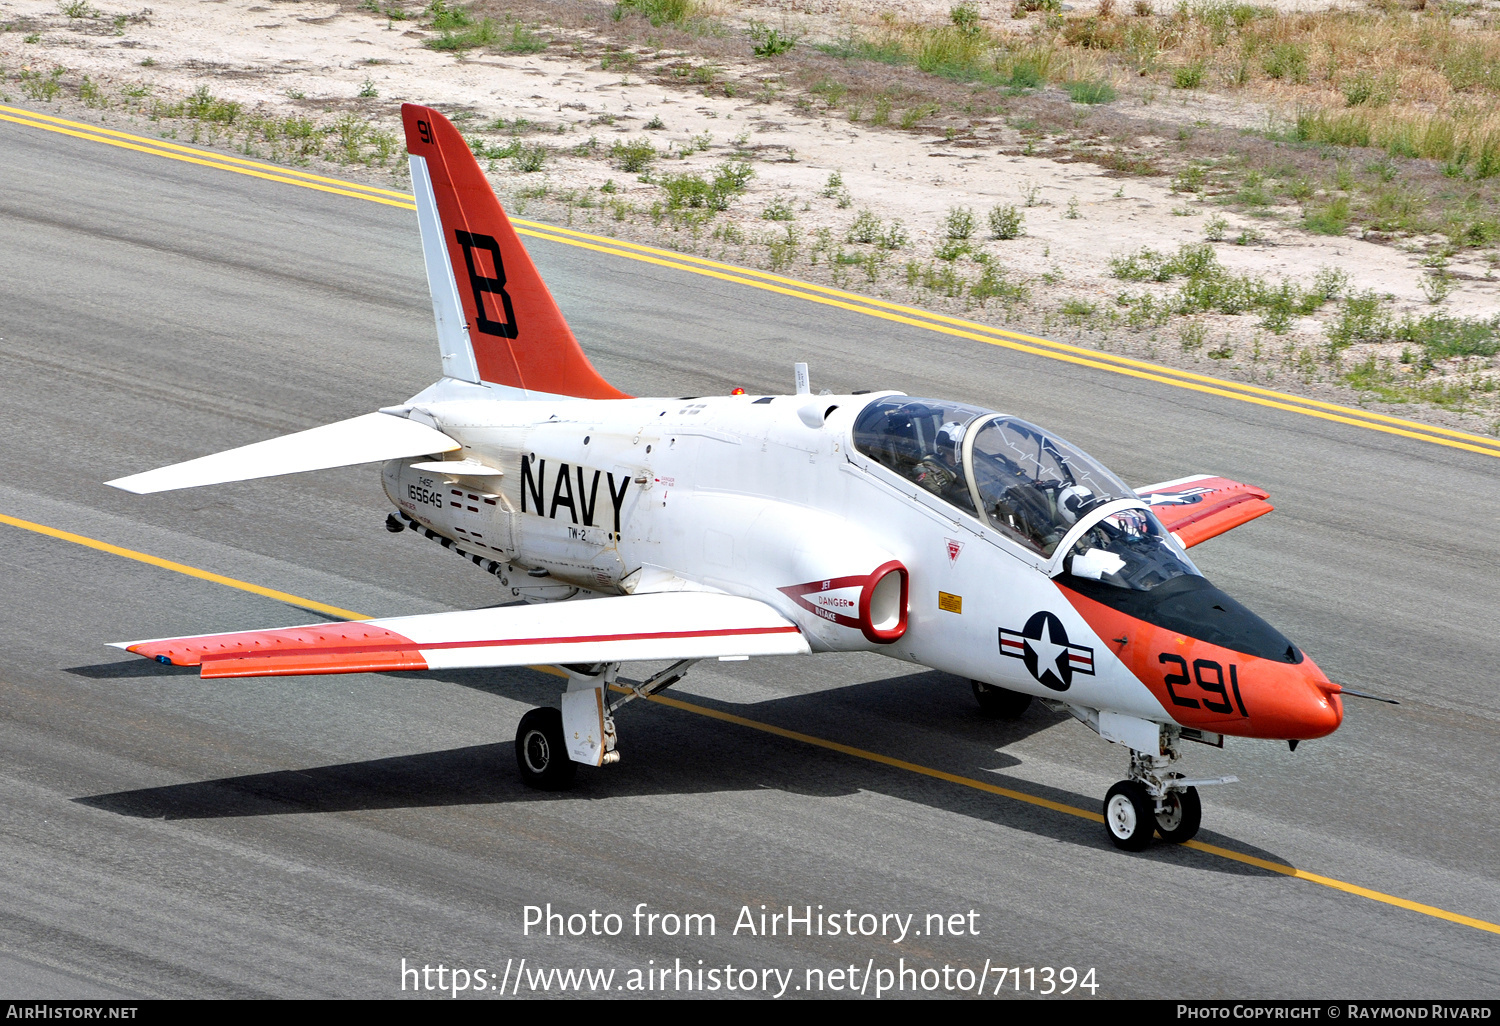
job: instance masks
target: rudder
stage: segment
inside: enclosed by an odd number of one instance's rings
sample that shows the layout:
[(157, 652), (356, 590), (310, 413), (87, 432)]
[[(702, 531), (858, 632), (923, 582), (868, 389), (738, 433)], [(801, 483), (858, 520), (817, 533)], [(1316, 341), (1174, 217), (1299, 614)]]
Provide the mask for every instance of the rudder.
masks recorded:
[(402, 113), (423, 239), (423, 247), (442, 351), (444, 375), (543, 393), (595, 399), (626, 398), (598, 374), (577, 342), (460, 133), (442, 114), (428, 107), (404, 103)]

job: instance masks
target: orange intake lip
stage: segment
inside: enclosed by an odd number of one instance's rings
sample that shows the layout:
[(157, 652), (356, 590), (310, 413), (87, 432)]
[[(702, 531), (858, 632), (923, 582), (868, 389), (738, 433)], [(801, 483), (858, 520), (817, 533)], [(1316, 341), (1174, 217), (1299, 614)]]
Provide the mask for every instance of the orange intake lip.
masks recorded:
[(1331, 683), (1309, 657), (1293, 664), (1250, 655), (1162, 628), (1112, 608), (1059, 584), (1060, 591), (1120, 660), (1152, 692), (1168, 715), (1180, 725), (1235, 736), (1285, 740), (1305, 740), (1329, 735), (1341, 724), (1343, 712), (1338, 685)]

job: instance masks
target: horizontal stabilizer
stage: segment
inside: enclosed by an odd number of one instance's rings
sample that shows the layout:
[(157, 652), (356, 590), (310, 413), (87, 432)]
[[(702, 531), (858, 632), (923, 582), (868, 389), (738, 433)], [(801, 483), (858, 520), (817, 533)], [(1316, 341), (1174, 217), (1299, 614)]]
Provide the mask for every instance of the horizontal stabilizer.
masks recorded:
[(1139, 488), (1137, 494), (1149, 504), (1153, 512), (1186, 548), (1193, 546), (1273, 511), (1274, 507), (1268, 501), (1269, 493), (1257, 487), (1210, 475), (1197, 475)]
[(764, 602), (721, 594), (673, 593), (591, 599), (551, 604), (524, 605), (190, 637), (114, 643), (114, 647), (178, 666), (200, 666), (202, 678), (242, 677), (440, 669), (797, 654), (811, 651), (797, 627)]
[(459, 450), (460, 444), (434, 428), (401, 417), (377, 412), (252, 444), (107, 482), (114, 487), (140, 494), (269, 477)]

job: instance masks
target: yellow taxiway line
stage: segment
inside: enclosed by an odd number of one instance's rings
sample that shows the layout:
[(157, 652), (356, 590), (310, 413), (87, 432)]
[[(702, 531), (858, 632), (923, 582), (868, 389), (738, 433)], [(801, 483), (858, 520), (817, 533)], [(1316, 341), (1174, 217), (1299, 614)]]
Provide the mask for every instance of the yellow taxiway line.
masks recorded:
[[(647, 700), (678, 710), (759, 731), (897, 769), (1095, 822), (1103, 822), (1100, 813), (926, 766), (663, 695), (651, 695)], [(27, 520), (0, 514), (0, 523), (297, 606), (357, 620), (371, 617), (322, 603)], [(1240, 852), (1194, 840), (1184, 846), (1209, 854), (1418, 913), (1500, 935), (1500, 925)], [(536, 667), (556, 674), (552, 667)]]
[(0, 514), (1, 523), (179, 573), (303, 608), (351, 620), (362, 620), (371, 618), (357, 612), (303, 598), (292, 594), (218, 574), (177, 562), (8, 515)]
[[(748, 286), (893, 322), (1056, 360), (1247, 403), (1500, 458), (1500, 439), (1295, 395), (1037, 337), (766, 272), (691, 255), (513, 217), (518, 234)], [(219, 153), (0, 104), (0, 120), (156, 156), (405, 209), (415, 209), (412, 195), (388, 189), (363, 185), (282, 166)]]

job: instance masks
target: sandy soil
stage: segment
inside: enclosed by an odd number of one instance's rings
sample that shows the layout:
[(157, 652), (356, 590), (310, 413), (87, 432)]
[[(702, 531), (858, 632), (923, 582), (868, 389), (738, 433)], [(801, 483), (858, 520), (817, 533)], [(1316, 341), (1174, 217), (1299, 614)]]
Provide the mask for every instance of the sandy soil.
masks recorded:
[[(262, 115), (332, 117), (347, 111), (396, 131), (400, 101), (426, 102), (455, 115), (468, 133), (501, 118), (546, 127), (525, 137), (552, 151), (543, 172), (519, 173), (505, 160), (489, 162), (500, 195), (533, 215), (591, 224), (604, 233), (759, 260), (751, 251), (722, 242), (722, 226), (733, 223), (751, 243), (795, 232), (804, 250), (821, 228), (837, 243), (862, 208), (905, 223), (912, 245), (888, 256), (877, 282), (867, 283), (860, 268), (841, 271), (849, 287), (933, 305), (940, 302), (907, 290), (901, 268), (908, 260), (926, 261), (943, 238), (942, 219), (952, 206), (972, 207), (980, 223), (975, 242), (1033, 291), (1034, 302), (1013, 312), (1021, 325), (1172, 363), (1268, 382), (1275, 387), (1357, 401), (1353, 393), (1291, 372), (1296, 352), (1324, 341), (1319, 319), (1303, 318), (1283, 337), (1259, 331), (1253, 317), (1205, 317), (1210, 349), (1227, 340), (1234, 355), (1214, 361), (1179, 349), (1175, 330), (1130, 332), (1059, 312), (1066, 301), (1108, 310), (1122, 291), (1168, 293), (1170, 286), (1123, 283), (1109, 276), (1108, 259), (1145, 247), (1167, 252), (1204, 239), (1206, 222), (1222, 215), (1228, 240), (1251, 231), (1249, 244), (1218, 243), (1219, 260), (1233, 270), (1309, 283), (1320, 267), (1337, 266), (1356, 287), (1391, 295), (1401, 309), (1428, 312), (1419, 253), (1348, 237), (1314, 236), (1270, 219), (1250, 219), (1170, 190), (1168, 178), (1124, 177), (1094, 164), (1025, 156), (998, 124), (983, 141), (872, 127), (797, 109), (793, 96), (768, 87), (765, 63), (721, 64), (721, 75), (744, 83), (734, 98), (646, 81), (587, 55), (587, 33), (579, 33), (573, 55), (559, 45), (533, 55), (473, 54), (461, 57), (424, 48), (421, 26), (324, 0), (156, 0), (149, 12), (103, 1), (99, 18), (69, 18), (45, 0), (0, 0), (0, 63), (7, 75), (8, 102), (44, 107), (13, 90), (16, 72), (66, 67), (70, 81), (86, 73), (110, 97), (148, 86), (150, 99), (177, 100), (202, 87)], [(705, 172), (733, 156), (750, 159), (756, 172), (747, 191), (718, 222), (721, 241), (673, 229), (642, 215), (663, 193), (606, 159), (612, 142), (647, 137), (664, 154), (656, 173)], [(820, 31), (889, 10), (911, 17), (943, 16), (947, 3), (865, 0), (857, 8), (830, 0), (721, 0), (729, 20), (799, 18), (798, 31)], [(1450, 313), (1486, 317), (1500, 310), (1500, 284), (1486, 265), (1455, 265)], [(1265, 117), (1252, 103), (1199, 96), (1157, 104), (1159, 120), (1228, 123)], [(147, 121), (139, 98), (134, 113), (117, 104), (94, 110), (68, 100), (67, 111), (149, 132), (179, 129)], [(1009, 241), (985, 241), (985, 214), (999, 203), (1022, 208), (1025, 235)], [(608, 180), (619, 190), (613, 198), (638, 210), (617, 221), (593, 192), (589, 208), (559, 204), (559, 193), (597, 189)], [(1391, 411), (1473, 428), (1492, 429), (1486, 419), (1403, 405)], [(760, 215), (778, 197), (791, 207), (796, 220), (778, 224)], [(824, 280), (839, 269), (806, 266), (806, 254), (787, 273)], [(849, 204), (820, 194), (834, 171), (841, 173)], [(399, 159), (390, 168), (344, 167), (340, 173), (402, 176)], [(983, 0), (981, 7), (996, 23), (1009, 20), (1009, 3)], [(979, 266), (965, 257), (956, 266), (972, 279)], [(994, 306), (975, 315), (1005, 321)]]

